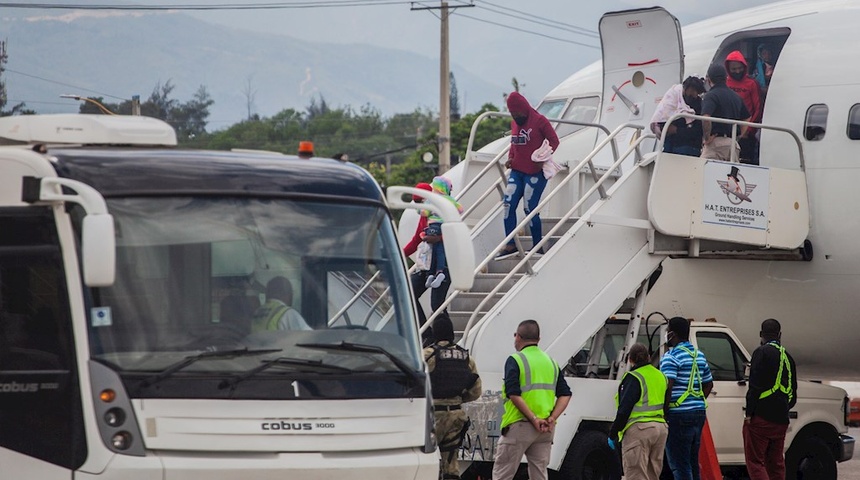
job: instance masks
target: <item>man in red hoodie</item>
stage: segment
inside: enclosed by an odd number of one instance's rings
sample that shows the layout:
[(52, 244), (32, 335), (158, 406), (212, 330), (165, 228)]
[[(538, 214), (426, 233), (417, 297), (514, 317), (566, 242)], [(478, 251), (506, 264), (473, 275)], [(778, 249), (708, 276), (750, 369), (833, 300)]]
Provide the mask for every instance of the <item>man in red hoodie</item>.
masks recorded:
[[(546, 139), (554, 152), (559, 147), (559, 138), (547, 118), (535, 110), (522, 95), (515, 91), (507, 96), (507, 107), (512, 117), (511, 128), (511, 147), (509, 153), (508, 165), (511, 169), (507, 182), (504, 200), (504, 224), (506, 236), (513, 232), (517, 224), (516, 209), (520, 201), (524, 199), (524, 211), (527, 216), (538, 204), (548, 181), (543, 174), (543, 164), (532, 160), (532, 153), (539, 148)], [(539, 215), (535, 215), (529, 224), (534, 246), (542, 240), (542, 227)], [(499, 260), (511, 257), (518, 253), (513, 238), (499, 253), (495, 258)]]
[[(751, 122), (760, 123), (762, 116), (762, 105), (759, 85), (755, 80), (748, 76), (748, 64), (740, 51), (734, 50), (726, 58), (725, 65), (728, 76), (726, 85), (740, 96), (745, 106), (752, 116)], [(749, 128), (744, 136), (737, 139), (740, 146), (740, 158), (742, 163), (759, 164), (758, 150), (758, 142), (756, 138), (757, 129)]]

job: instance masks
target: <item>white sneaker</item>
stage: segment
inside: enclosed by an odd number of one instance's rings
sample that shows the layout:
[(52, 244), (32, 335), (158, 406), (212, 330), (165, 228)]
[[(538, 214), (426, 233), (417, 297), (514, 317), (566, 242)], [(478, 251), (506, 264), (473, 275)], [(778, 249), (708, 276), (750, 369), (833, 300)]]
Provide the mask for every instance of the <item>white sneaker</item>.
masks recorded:
[(436, 276), (431, 274), (427, 276), (425, 283), (425, 287), (427, 288), (431, 288), (431, 285), (434, 283), (435, 277)]
[(430, 287), (435, 289), (436, 288), (440, 287), (442, 283), (443, 283), (446, 277), (447, 276), (443, 273), (439, 273), (431, 283)]

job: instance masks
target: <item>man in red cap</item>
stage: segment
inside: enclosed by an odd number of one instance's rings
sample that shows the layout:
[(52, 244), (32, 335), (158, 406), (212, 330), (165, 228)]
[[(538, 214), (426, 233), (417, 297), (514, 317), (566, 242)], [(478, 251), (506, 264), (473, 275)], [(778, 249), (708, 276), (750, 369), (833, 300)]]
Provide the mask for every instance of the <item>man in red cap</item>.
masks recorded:
[[(504, 224), (506, 237), (513, 232), (517, 224), (516, 209), (521, 199), (524, 203), (524, 213), (528, 215), (539, 203), (542, 194), (548, 182), (543, 172), (543, 164), (532, 160), (532, 154), (547, 140), (553, 152), (559, 147), (559, 139), (554, 129), (546, 117), (533, 108), (523, 96), (516, 91), (509, 94), (507, 100), (508, 109), (512, 117), (511, 128), (511, 142), (508, 165), (511, 169), (507, 182), (504, 199)], [(534, 246), (542, 240), (542, 227), (539, 215), (535, 215), (529, 225)], [(496, 256), (497, 261), (518, 254), (513, 238)]]
[[(428, 217), (420, 215), (416, 229), (412, 239), (403, 247), (404, 255), (409, 256), (417, 252), (421, 243), (427, 241), (423, 233), (428, 223)], [(427, 289), (426, 282), (429, 270), (416, 268), (410, 276), (410, 281), (416, 298), (420, 298)], [(446, 298), (450, 282), (444, 282), (437, 288), (431, 289), (431, 307), (434, 311), (439, 308)], [(433, 342), (432, 329), (428, 328), (422, 335), (425, 345), (429, 344)], [(420, 325), (426, 324), (426, 315), (419, 301), (417, 307)], [(428, 183), (419, 183), (414, 187), (416, 188), (428, 191), (432, 191), (432, 186)], [(413, 195), (413, 201), (417, 203), (423, 203), (423, 198), (417, 195)], [(427, 251), (429, 255), (430, 250), (428, 247)]]

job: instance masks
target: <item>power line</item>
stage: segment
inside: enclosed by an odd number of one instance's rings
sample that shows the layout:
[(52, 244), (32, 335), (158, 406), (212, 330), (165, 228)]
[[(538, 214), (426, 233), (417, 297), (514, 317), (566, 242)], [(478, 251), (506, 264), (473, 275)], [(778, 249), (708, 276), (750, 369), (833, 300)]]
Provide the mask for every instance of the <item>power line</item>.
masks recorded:
[(484, 0), (480, 0), (481, 3), (504, 9), (511, 12), (530, 17), (547, 22), (553, 23), (562, 26), (567, 27), (587, 33), (592, 34), (596, 36), (598, 33), (597, 31), (588, 29), (556, 20), (535, 15), (531, 13), (516, 10)]
[(598, 38), (598, 35), (587, 32), (583, 32), (579, 30), (573, 29), (567, 26), (557, 25), (539, 20), (536, 20), (504, 11), (498, 10), (480, 5), (476, 7), (498, 14), (529, 22), (575, 34), (585, 36), (591, 38)]
[(14, 3), (0, 2), (0, 7), (11, 8), (44, 9), (83, 10), (110, 10), (133, 11), (202, 11), (225, 10), (261, 10), (351, 7), (410, 4), (415, 2), (403, 0), (302, 0), (304, 1), (288, 2), (244, 4), (177, 4), (128, 5), (110, 4), (93, 4), (89, 5), (79, 4), (25, 3)]
[(130, 101), (129, 99), (100, 92), (82, 87), (46, 78), (35, 75), (29, 74), (11, 69), (7, 68), (4, 71), (27, 77), (36, 79), (72, 88), (97, 94), (104, 97), (108, 97), (120, 100), (126, 101)]
[(576, 41), (553, 36), (537, 32), (500, 23), (484, 19), (473, 17), (463, 14), (457, 14), (457, 16), (480, 22), (494, 25), (513, 30), (538, 36), (550, 39), (581, 46), (595, 49), (599, 49), (600, 47)]

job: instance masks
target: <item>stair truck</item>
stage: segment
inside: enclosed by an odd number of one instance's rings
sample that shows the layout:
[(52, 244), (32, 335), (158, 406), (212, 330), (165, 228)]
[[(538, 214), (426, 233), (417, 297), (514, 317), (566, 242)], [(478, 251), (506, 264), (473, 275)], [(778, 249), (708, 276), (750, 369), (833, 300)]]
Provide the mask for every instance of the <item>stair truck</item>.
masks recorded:
[[(0, 460), (4, 478), (161, 480), (166, 479), (437, 479), (439, 462), (433, 429), (432, 401), (421, 351), (413, 299), (389, 207), (415, 208), (400, 199), (410, 188), (389, 189), (389, 202), (369, 173), (354, 165), (320, 159), (306, 160), (264, 152), (191, 151), (176, 148), (176, 135), (168, 124), (151, 118), (93, 115), (10, 116), (0, 120)], [(428, 203), (442, 214), (453, 283), (469, 289), (474, 261), (466, 230), (446, 200), (422, 191)], [(279, 308), (296, 311), (306, 325), (296, 330), (261, 330), (252, 323), (273, 279), (290, 291)], [(456, 271), (461, 263), (469, 274)]]
[[(451, 172), (458, 200), (466, 207), (463, 218), (470, 225), (477, 261), (474, 287), (468, 291), (452, 289), (442, 307), (427, 318), (429, 322), (445, 307), (462, 337), (460, 344), (471, 351), (487, 390), (482, 398), (465, 406), (474, 426), (461, 452), (466, 478), (485, 478), (491, 467), (500, 418), (502, 369), (506, 357), (514, 351), (510, 336), (520, 321), (531, 318), (541, 322), (541, 347), (565, 368), (574, 397), (558, 423), (549, 467), (554, 477), (566, 479), (617, 478), (620, 467), (605, 442), (615, 411), (613, 398), (623, 370), (627, 348), (644, 334), (658, 357), (661, 332), (646, 318), (645, 297), (667, 258), (714, 263), (723, 259), (770, 263), (811, 261), (810, 208), (803, 143), (791, 128), (708, 118), (712, 121), (759, 128), (780, 138), (786, 149), (778, 164), (755, 166), (659, 152), (662, 141), (647, 126), (658, 100), (670, 86), (682, 81), (686, 55), (681, 38), (680, 21), (660, 7), (607, 13), (600, 21), (603, 88), (594, 91), (589, 68), (565, 82), (583, 82), (575, 98), (550, 92), (539, 111), (554, 103), (574, 107), (574, 114), (553, 120), (559, 129), (576, 129), (562, 140), (554, 160), (566, 167), (551, 179), (538, 206), (525, 216), (512, 234), (505, 237), (499, 200), (505, 185), (506, 140), (502, 139), (472, 153), (473, 135), (482, 117), (503, 115), (488, 111), (475, 121), (465, 161)], [(843, 389), (804, 381), (798, 388), (799, 399), (786, 443), (790, 478), (836, 479), (837, 463), (852, 458), (854, 441), (847, 433), (848, 400)], [(708, 414), (719, 463), (727, 475), (742, 473), (743, 457), (741, 426), (747, 352), (728, 327), (696, 321), (693, 338), (709, 359), (718, 376)], [(519, 234), (540, 212), (545, 236), (537, 246)], [(513, 239), (521, 256), (494, 262), (495, 253)], [(728, 324), (760, 323), (764, 318), (722, 318)], [(576, 99), (597, 99), (598, 107), (578, 108)], [(736, 301), (731, 295), (717, 295), (722, 302)], [(546, 252), (540, 259), (532, 252), (542, 247)], [(606, 320), (612, 317), (625, 319), (626, 325)], [(582, 119), (575, 111), (592, 112)]]

